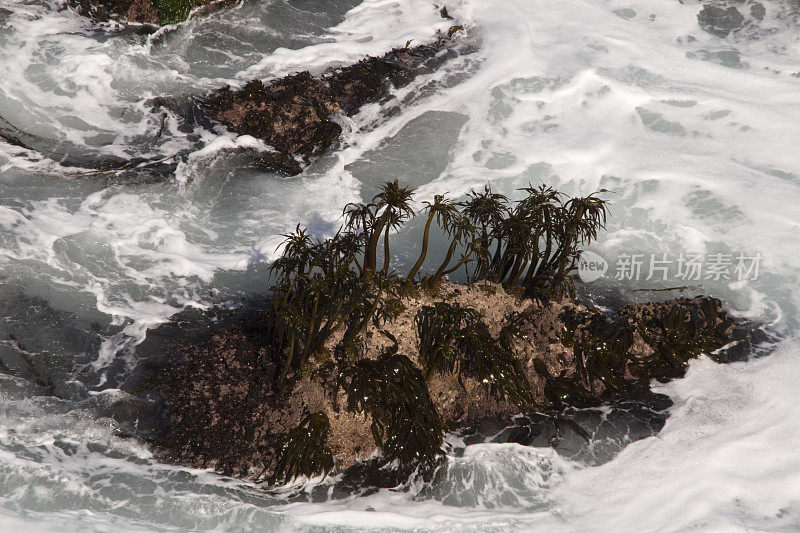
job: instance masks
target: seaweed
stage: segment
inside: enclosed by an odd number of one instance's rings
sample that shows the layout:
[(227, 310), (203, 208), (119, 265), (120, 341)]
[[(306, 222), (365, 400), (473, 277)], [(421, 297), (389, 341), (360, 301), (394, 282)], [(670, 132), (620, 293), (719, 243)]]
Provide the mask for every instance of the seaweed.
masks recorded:
[(605, 201), (592, 194), (586, 197), (569, 198), (549, 187), (543, 185), (537, 188), (531, 186), (521, 189), (527, 195), (510, 207), (506, 197), (492, 192), (487, 185), (482, 193), (471, 192), (461, 204), (464, 214), (476, 229), (471, 242), (472, 253), (477, 263), (470, 278), (474, 281), (486, 280), (502, 284), (507, 287), (521, 286), (525, 297), (552, 298), (575, 294), (571, 273), (574, 269), (582, 244), (589, 244), (596, 238), (598, 230), (604, 226), (606, 219)]
[(608, 389), (616, 391), (625, 390), (628, 386), (625, 379), (626, 365), (630, 359), (629, 352), (634, 340), (634, 328), (624, 319), (613, 320), (600, 313), (578, 313), (569, 307), (560, 317), (565, 325), (562, 342), (565, 346), (573, 348), (577, 376), (590, 391), (594, 394), (594, 380), (599, 380)]
[(685, 374), (687, 362), (704, 352), (718, 362), (723, 360), (713, 353), (721, 347), (738, 339), (735, 324), (722, 309), (721, 300), (710, 297), (690, 299), (680, 299), (667, 308), (660, 307), (644, 315), (637, 323), (637, 330), (643, 338), (655, 351), (648, 357), (634, 359), (629, 366), (631, 373), (636, 377), (666, 381), (672, 378), (681, 377)]
[(512, 325), (508, 324), (501, 332), (497, 339), (492, 336), (488, 327), (475, 309), (445, 302), (438, 302), (431, 306), (422, 306), (415, 319), (419, 343), (420, 361), (428, 379), (436, 372), (456, 374), (463, 388), (462, 376), (471, 377), (488, 386), (490, 393), (507, 399), (521, 408), (528, 408), (535, 405), (532, 390), (521, 363), (512, 350), (512, 341), (515, 336)]
[(421, 371), (404, 355), (397, 353), (397, 344), (380, 354), (376, 360), (364, 359), (346, 365), (341, 372), (340, 382), (347, 395), (347, 405), (350, 410), (369, 414), (371, 418), (371, 430), (375, 440), (379, 445), (387, 462), (398, 460), (403, 465), (431, 463), (440, 455), (444, 429), (440, 416), (431, 398)]
[(164, 25), (173, 24), (185, 20), (196, 6), (197, 2), (194, 0), (152, 0), (153, 5), (158, 14), (159, 24)]
[[(434, 273), (423, 278), (423, 286), (436, 290), (443, 277), (476, 261), (472, 279), (503, 283), (509, 290), (519, 286), (522, 294), (541, 297), (559, 295), (572, 290), (570, 271), (574, 266), (579, 244), (591, 241), (605, 222), (605, 202), (595, 197), (565, 199), (553, 189), (543, 187), (522, 189), (528, 194), (511, 209), (505, 196), (493, 193), (487, 186), (482, 193), (471, 192), (465, 202), (457, 203), (438, 195), (424, 207), (427, 213), (420, 256), (403, 281), (391, 267), (390, 234), (416, 215), (411, 205), (414, 189), (395, 180), (384, 183), (371, 202), (348, 204), (343, 211), (344, 223), (333, 238), (315, 242), (299, 225), (293, 234), (285, 235), (283, 255), (270, 266), (277, 282), (272, 286), (273, 306), (265, 315), (277, 350), (286, 358), (277, 386), (283, 387), (290, 372), (301, 369), (315, 352), (321, 350), (334, 332), (346, 325), (344, 336), (336, 351), (352, 359), (356, 357), (355, 343), (371, 321), (377, 324), (390, 320), (400, 312), (403, 286), (411, 283), (426, 259), (430, 230), (434, 222), (451, 239), (444, 258)], [(493, 340), (482, 321), (468, 318), (470, 336), (477, 344), (466, 342), (461, 351), (475, 376), (522, 404), (529, 395), (512, 361), (500, 347), (501, 339)], [(442, 308), (444, 321), (461, 321), (455, 308)], [(492, 362), (489, 349), (497, 353)]]
[(533, 362), (534, 369), (539, 376), (545, 381), (543, 392), (546, 400), (556, 409), (563, 409), (568, 406), (580, 408), (587, 408), (600, 406), (601, 402), (597, 397), (593, 395), (577, 381), (567, 376), (567, 370), (565, 369), (560, 372), (558, 376), (553, 376), (549, 371), (546, 365), (542, 360), (537, 358)]
[(321, 474), (326, 474), (332, 470), (334, 465), (331, 451), (326, 444), (330, 427), (329, 419), (325, 413), (316, 413), (305, 416), (298, 426), (282, 437), (277, 453), (276, 464), (269, 479), (270, 484), (285, 483), (299, 476), (312, 477)]
[(277, 384), (282, 388), (289, 372), (303, 367), (311, 356), (322, 349), (329, 337), (347, 323), (348, 327), (344, 342), (350, 341), (363, 331), (371, 320), (377, 316), (379, 321), (391, 317), (399, 301), (397, 292), (398, 282), (396, 276), (381, 271), (377, 277), (367, 280), (351, 268), (357, 254), (363, 247), (363, 241), (345, 233), (324, 241), (312, 242), (299, 227), (294, 234), (288, 235), (284, 255), (270, 267), (278, 279), (273, 288), (273, 306), (267, 309), (266, 321), (277, 350), (285, 356), (285, 362)]

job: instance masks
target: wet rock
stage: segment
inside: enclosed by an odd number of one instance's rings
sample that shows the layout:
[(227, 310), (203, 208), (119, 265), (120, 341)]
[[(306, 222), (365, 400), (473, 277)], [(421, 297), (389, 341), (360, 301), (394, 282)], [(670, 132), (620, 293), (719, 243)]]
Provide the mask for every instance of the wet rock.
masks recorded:
[(766, 13), (766, 9), (764, 5), (757, 2), (750, 5), (750, 12), (751, 16), (759, 21), (763, 21), (765, 17)]
[(252, 80), (238, 91), (223, 89), (204, 103), (202, 107), (211, 117), (241, 134), (249, 135), (263, 140), (276, 151), (265, 157), (265, 164), (289, 174), (296, 174), (300, 172), (305, 161), (326, 151), (338, 138), (342, 127), (331, 119), (340, 110), (339, 104), (332, 98), (329, 85), (322, 80), (313, 78), (307, 71), (276, 80), (266, 85), (259, 80)]
[(449, 48), (451, 41), (449, 37), (442, 36), (430, 44), (395, 49), (381, 57), (368, 57), (355, 64), (336, 69), (316, 78), (305, 71), (265, 83), (260, 80), (252, 80), (239, 90), (224, 88), (212, 94), (198, 105), (207, 116), (239, 134), (253, 136), (264, 141), (275, 150), (265, 156), (262, 161), (265, 167), (290, 175), (298, 174), (314, 158), (325, 152), (338, 140), (342, 130), (336, 119), (337, 114), (353, 115), (365, 104), (378, 101), (388, 95), (391, 89), (405, 86), (418, 76), (432, 71), (454, 54)]
[(726, 8), (715, 5), (705, 5), (698, 15), (698, 23), (703, 30), (719, 37), (725, 38), (733, 31), (741, 29), (745, 23), (745, 18), (736, 7), (730, 6)]
[(712, 63), (718, 64), (727, 68), (742, 69), (747, 68), (747, 64), (741, 61), (741, 55), (739, 51), (735, 50), (727, 50), (715, 51), (713, 52), (701, 49), (696, 52), (687, 52), (686, 55), (689, 58), (695, 58)]
[[(706, 352), (721, 363), (726, 360), (717, 350), (743, 336), (715, 298), (683, 298), (660, 303), (630, 304), (610, 315), (570, 300), (544, 303), (518, 299), (498, 285), (483, 283), (469, 287), (445, 283), (435, 296), (422, 291), (405, 296), (400, 314), (381, 329), (371, 326), (364, 334), (365, 353), (354, 365), (331, 355), (342, 336), (332, 339), (285, 388), (276, 385), (282, 357), (264, 334), (259, 314), (210, 327), (204, 336), (193, 329), (188, 341), (178, 342), (161, 366), (160, 375), (148, 392), (162, 396), (169, 404), (168, 423), (156, 445), (163, 459), (257, 480), (283, 481), (282, 472), (305, 474), (324, 471), (345, 474), (337, 490), (345, 495), (367, 486), (400, 485), (416, 468), (416, 462), (405, 457), (390, 467), (384, 457), (399, 458), (404, 453), (402, 443), (427, 429), (438, 432), (439, 418), (446, 428), (495, 427), (493, 440), (557, 446), (579, 455), (576, 443), (587, 437), (576, 420), (599, 435), (600, 426), (573, 409), (612, 405), (648, 420), (639, 432), (643, 437), (658, 431), (665, 418), (657, 413), (670, 405), (668, 399), (649, 391), (650, 379), (666, 381), (683, 375), (689, 360)], [(510, 320), (516, 325), (513, 355), (533, 394), (527, 409), (485, 380), (476, 379), (462, 368), (425, 374), (426, 364), (420, 357), (419, 313), (438, 302), (473, 308), (491, 336), (502, 339)], [(386, 425), (375, 427), (377, 417), (390, 422), (403, 406), (403, 395), (420, 410), (430, 401), (434, 419), (399, 431)], [(388, 394), (394, 398), (385, 417), (366, 404)], [(521, 412), (538, 413), (527, 422), (497, 433)], [(386, 376), (404, 376), (395, 384), (380, 372), (384, 360), (395, 369)], [(307, 448), (315, 453), (288, 453)], [(425, 463), (428, 474), (435, 463)], [(352, 381), (361, 380), (356, 391)], [(562, 412), (574, 413), (563, 419)]]

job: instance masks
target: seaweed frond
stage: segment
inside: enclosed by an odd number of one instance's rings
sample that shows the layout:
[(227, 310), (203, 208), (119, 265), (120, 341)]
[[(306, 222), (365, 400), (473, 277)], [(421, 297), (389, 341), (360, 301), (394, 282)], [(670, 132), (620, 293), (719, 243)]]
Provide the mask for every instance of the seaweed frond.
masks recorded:
[(629, 351), (634, 341), (634, 329), (625, 319), (612, 320), (600, 313), (577, 313), (570, 308), (564, 311), (561, 318), (566, 327), (563, 337), (565, 346), (572, 347), (575, 361), (577, 377), (594, 393), (594, 379), (600, 380), (607, 389), (618, 391), (625, 390), (627, 386), (625, 376), (627, 365), (630, 359)]
[(350, 410), (369, 414), (371, 418), (371, 431), (376, 442), (380, 446), (387, 463), (397, 459), (404, 465), (432, 462), (441, 452), (444, 426), (429, 393), (424, 377), (418, 368), (406, 356), (397, 353), (396, 346), (385, 351), (377, 360), (363, 359), (346, 366), (341, 374), (341, 383), (347, 395), (347, 403)]
[(514, 332), (510, 324), (506, 326), (497, 339), (492, 336), (487, 326), (475, 309), (445, 302), (438, 302), (431, 306), (423, 306), (415, 317), (419, 346), (420, 361), (429, 379), (434, 372), (457, 374), (460, 380), (464, 376), (473, 378), (486, 385), (491, 393), (505, 398), (522, 408), (528, 408), (535, 404), (531, 387), (520, 361), (513, 352)]
[(311, 477), (322, 474), (326, 474), (333, 469), (333, 458), (332, 453), (327, 444), (328, 435), (330, 430), (330, 422), (326, 414), (321, 412), (306, 415), (297, 427), (289, 431), (282, 439), (278, 448), (276, 464), (269, 479), (269, 484), (285, 483), (299, 476)]

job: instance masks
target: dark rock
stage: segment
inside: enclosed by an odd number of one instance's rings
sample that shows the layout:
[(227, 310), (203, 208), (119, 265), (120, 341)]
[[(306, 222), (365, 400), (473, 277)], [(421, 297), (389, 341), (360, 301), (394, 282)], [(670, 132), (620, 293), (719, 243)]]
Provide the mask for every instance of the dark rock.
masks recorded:
[(763, 4), (759, 3), (753, 3), (750, 7), (750, 14), (756, 19), (760, 21), (764, 20), (766, 14), (766, 10)]
[(265, 164), (288, 174), (298, 174), (302, 169), (303, 162), (326, 151), (339, 137), (342, 127), (330, 119), (339, 109), (339, 104), (332, 98), (328, 83), (313, 77), (306, 71), (276, 80), (267, 85), (259, 80), (252, 80), (237, 92), (225, 88), (203, 103), (202, 107), (210, 116), (241, 134), (249, 135), (261, 139), (274, 148), (275, 152), (265, 156)]
[(151, 24), (158, 24), (158, 14), (153, 4), (152, 0), (76, 0), (75, 4), (81, 14), (97, 21), (104, 22), (114, 20), (121, 20), (138, 23)]
[(745, 18), (736, 7), (730, 6), (727, 9), (713, 5), (705, 5), (698, 15), (698, 25), (705, 31), (719, 37), (725, 38), (733, 31), (739, 30), (744, 26)]
[(451, 39), (442, 36), (433, 43), (413, 47), (397, 48), (381, 57), (368, 57), (355, 64), (333, 70), (320, 77), (315, 77), (305, 71), (274, 80), (266, 84), (259, 80), (252, 80), (239, 90), (225, 88), (212, 94), (200, 104), (200, 109), (210, 117), (240, 134), (250, 135), (266, 142), (275, 150), (263, 158), (264, 166), (289, 175), (298, 174), (314, 158), (328, 150), (339, 139), (342, 129), (335, 119), (336, 114), (354, 115), (365, 103), (375, 102), (386, 96), (391, 89), (405, 86), (418, 76), (431, 71), (448, 59), (447, 49)]

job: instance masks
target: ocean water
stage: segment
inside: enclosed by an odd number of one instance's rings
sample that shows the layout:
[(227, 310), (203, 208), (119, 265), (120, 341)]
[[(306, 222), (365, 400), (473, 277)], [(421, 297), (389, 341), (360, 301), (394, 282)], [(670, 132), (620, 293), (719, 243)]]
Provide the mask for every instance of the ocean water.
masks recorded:
[[(725, 37), (702, 30), (697, 21), (704, 4), (687, 0), (449, 0), (441, 2), (466, 30), (458, 39), (458, 57), (346, 120), (342, 145), (295, 178), (265, 173), (251, 163), (259, 141), (182, 125), (179, 117), (152, 105), (157, 96), (180, 102), (218, 87), (305, 70), (317, 73), (412, 40), (423, 43), (450, 26), (430, 0), (255, 0), (148, 35), (136, 28), (92, 24), (59, 0), (4, 0), (0, 5), (0, 140), (0, 209), (0, 475), (0, 531), (327, 531), (398, 530), (429, 531), (797, 531), (800, 527), (800, 353), (797, 342), (800, 289), (800, 162), (796, 150), (800, 136), (800, 9), (794, 0), (764, 1), (764, 10), (734, 2), (747, 16), (746, 27)], [(654, 387), (675, 402), (658, 434), (630, 443), (624, 439), (603, 460), (592, 461), (544, 448), (482, 442), (450, 455), (448, 473), (430, 486), (313, 502), (287, 501), (241, 481), (158, 463), (144, 444), (125, 436), (132, 417), (147, 410), (118, 389), (139, 361), (136, 347), (150, 330), (184, 309), (233, 304), (266, 288), (266, 268), (284, 234), (300, 222), (321, 236), (332, 233), (345, 203), (371, 197), (377, 184), (395, 177), (418, 186), (418, 202), (444, 191), (456, 197), (487, 183), (512, 196), (519, 187), (546, 183), (574, 195), (606, 188), (611, 207), (608, 229), (591, 249), (610, 262), (607, 277), (581, 288), (587, 294), (689, 285), (685, 292), (716, 295), (738, 315), (764, 325), (777, 338), (765, 356), (723, 366), (704, 357), (692, 363), (686, 378)], [(672, 264), (667, 279), (611, 280), (624, 254), (665, 257), (722, 254), (760, 258), (758, 279), (678, 279)], [(393, 237), (400, 264), (413, 257), (420, 228), (414, 224)], [(674, 292), (624, 292), (630, 299), (665, 298)]]

